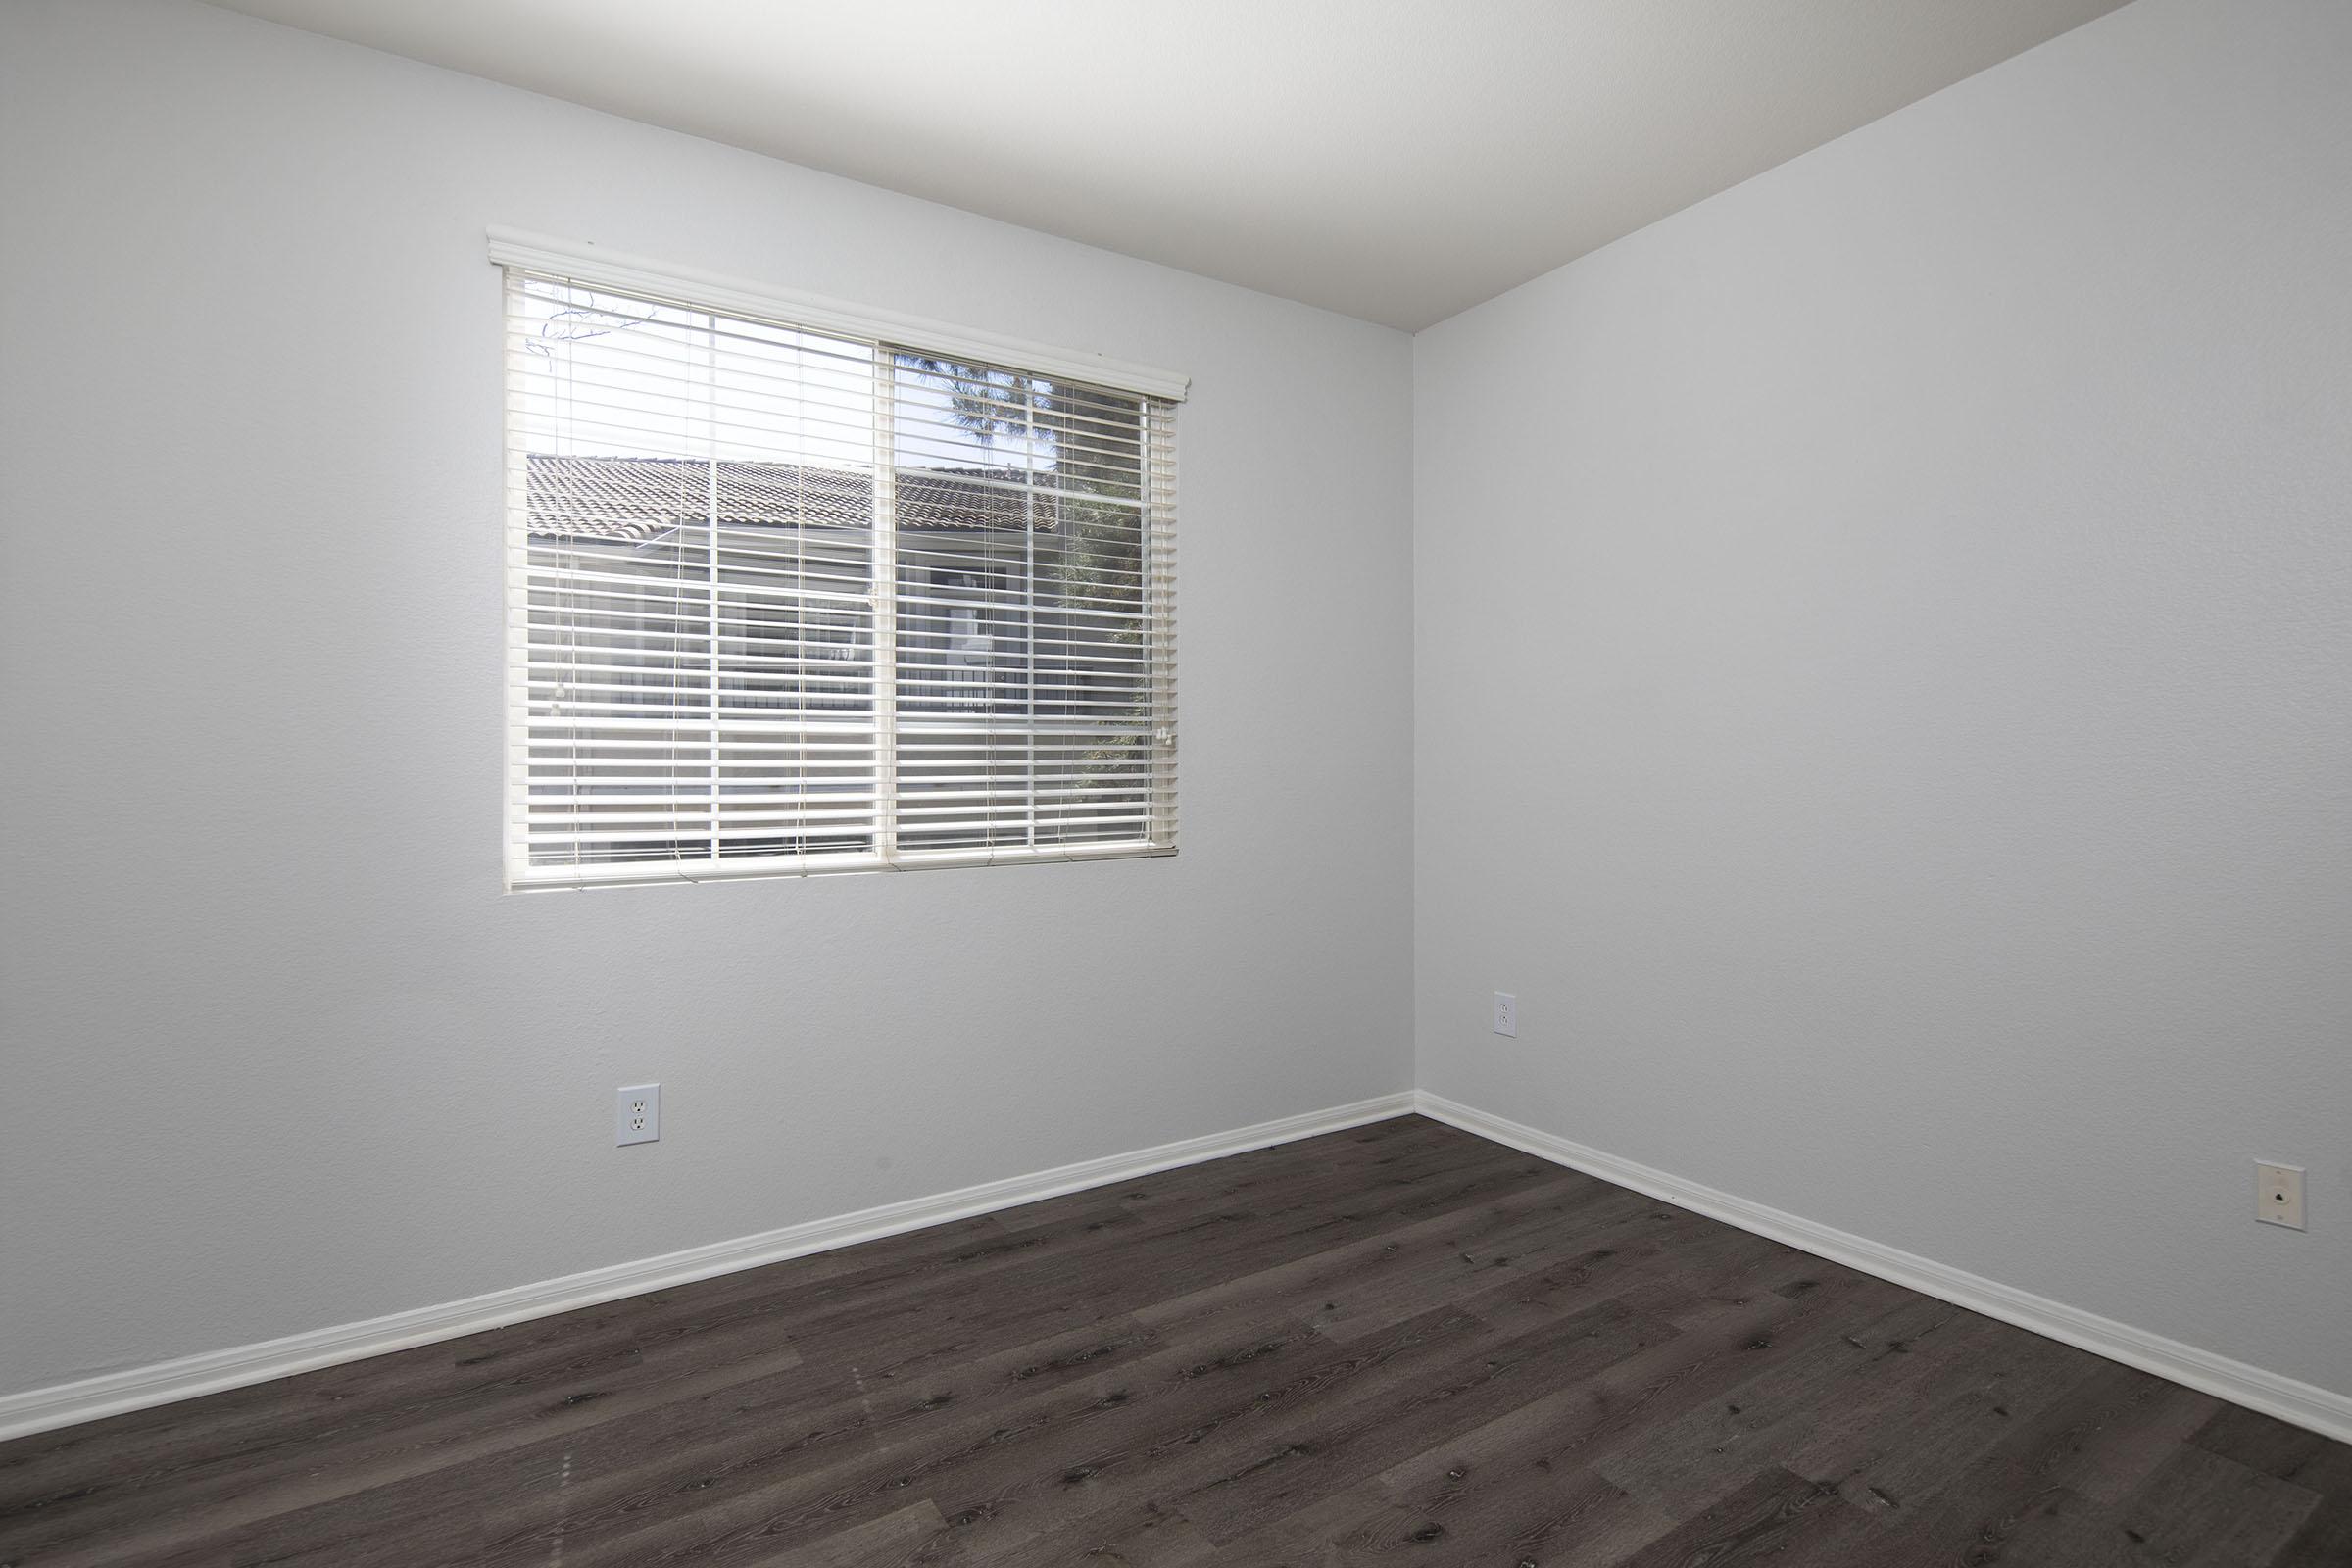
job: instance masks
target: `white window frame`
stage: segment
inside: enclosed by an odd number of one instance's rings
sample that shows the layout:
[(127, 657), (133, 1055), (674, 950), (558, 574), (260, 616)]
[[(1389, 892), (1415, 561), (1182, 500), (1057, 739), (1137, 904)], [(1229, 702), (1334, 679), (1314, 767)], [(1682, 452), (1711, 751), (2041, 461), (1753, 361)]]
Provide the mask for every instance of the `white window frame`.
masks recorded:
[[(511, 891), (636, 885), (937, 867), (1163, 857), (1176, 853), (1172, 424), (1163, 414), (1160, 431), (1146, 452), (1147, 581), (1153, 631), (1152, 671), (1153, 764), (1148, 839), (966, 849), (902, 850), (883, 826), (878, 853), (749, 858), (739, 866), (703, 861), (533, 866), (523, 823), (529, 774), (528, 647), (523, 611), (528, 540), (527, 507), (514, 483), (507, 485), (507, 786), (504, 803), (507, 888)], [(1184, 400), (1190, 377), (1152, 367), (760, 284), (519, 230), (494, 226), (489, 232), (489, 260), (499, 267), (712, 314), (911, 348), (946, 359), (1008, 367), (1029, 374), (1127, 393), (1166, 406)], [(877, 612), (896, 595), (889, 517), (876, 516), (876, 582), (894, 585), (877, 593)], [(895, 693), (895, 675), (884, 657), (876, 658), (876, 694)], [(888, 733), (893, 697), (878, 695), (877, 730)], [(876, 815), (887, 820), (898, 803), (886, 779)], [(894, 640), (877, 636), (878, 654)]]

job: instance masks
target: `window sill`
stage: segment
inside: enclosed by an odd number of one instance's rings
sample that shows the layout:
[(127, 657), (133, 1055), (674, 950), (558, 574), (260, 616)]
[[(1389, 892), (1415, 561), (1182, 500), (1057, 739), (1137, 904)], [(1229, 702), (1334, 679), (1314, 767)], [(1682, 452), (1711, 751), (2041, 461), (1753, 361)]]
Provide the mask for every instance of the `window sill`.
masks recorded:
[(508, 892), (525, 892), (782, 878), (823, 875), (1173, 857), (1177, 846), (1140, 841), (1108, 841), (1067, 846), (903, 852), (889, 858), (876, 855), (787, 856), (678, 861), (651, 861), (635, 865), (584, 867), (539, 866), (509, 873)]

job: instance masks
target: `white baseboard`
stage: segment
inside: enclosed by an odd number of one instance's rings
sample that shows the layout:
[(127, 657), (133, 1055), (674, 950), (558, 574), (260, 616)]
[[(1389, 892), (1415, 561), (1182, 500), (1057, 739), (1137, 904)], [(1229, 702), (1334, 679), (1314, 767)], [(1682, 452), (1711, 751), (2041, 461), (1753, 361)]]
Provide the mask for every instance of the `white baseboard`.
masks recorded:
[(1422, 1091), (1415, 1096), (1418, 1110), (1429, 1117), (1978, 1312), (2024, 1328), (2340, 1441), (2352, 1442), (2352, 1396), (2299, 1381), (1669, 1174)]
[(2352, 1443), (2352, 1396), (2304, 1383), (1647, 1167), (1431, 1094), (1397, 1094), (891, 1204), (463, 1299), (0, 1396), (0, 1441), (385, 1353), (971, 1216), (1416, 1111), (1476, 1134), (2336, 1439)]
[(1081, 1190), (1410, 1113), (1416, 1102), (1409, 1091), (957, 1190), (457, 1300), (0, 1396), (0, 1441), (427, 1344), (1022, 1204)]

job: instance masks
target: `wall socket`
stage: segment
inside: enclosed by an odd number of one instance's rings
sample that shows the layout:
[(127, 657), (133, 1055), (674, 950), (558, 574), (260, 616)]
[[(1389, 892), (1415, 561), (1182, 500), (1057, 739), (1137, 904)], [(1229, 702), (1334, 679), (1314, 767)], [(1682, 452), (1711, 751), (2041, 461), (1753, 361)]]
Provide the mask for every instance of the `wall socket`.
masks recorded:
[(2282, 1164), (2257, 1163), (2258, 1195), (2257, 1217), (2261, 1222), (2299, 1230), (2306, 1230), (2304, 1202), (2304, 1168)]
[(621, 1087), (616, 1091), (615, 1113), (615, 1143), (622, 1146), (658, 1141), (660, 1137), (660, 1083)]
[(1517, 1010), (1515, 995), (1497, 992), (1493, 997), (1493, 1032), (1499, 1036), (1516, 1038), (1517, 1030)]

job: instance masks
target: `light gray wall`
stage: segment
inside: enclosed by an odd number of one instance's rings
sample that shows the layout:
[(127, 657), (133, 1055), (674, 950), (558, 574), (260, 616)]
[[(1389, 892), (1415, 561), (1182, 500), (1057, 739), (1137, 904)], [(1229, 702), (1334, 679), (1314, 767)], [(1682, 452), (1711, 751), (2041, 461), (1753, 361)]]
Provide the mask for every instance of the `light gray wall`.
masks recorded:
[[(1409, 341), (1395, 332), (195, 5), (50, 2), (0, 16), (0, 763), (5, 1135), (0, 1137), (0, 1392), (331, 1324), (1403, 1089), (1409, 1085)], [(500, 894), (502, 738), (499, 286), (482, 232), (498, 222), (1187, 371), (1181, 538), (1184, 850), (1167, 860), (510, 897)], [(665, 1083), (662, 1143), (611, 1148), (612, 1090), (645, 1078)]]
[[(1417, 1031), (1421, 1087), (1650, 1165), (2331, 1389), (2352, 1390), (2352, 8), (2335, 0), (2144, 0), (1426, 332), (1416, 342)], [(2253, 1222), (2252, 1160), (2308, 1163), (2310, 1233)], [(1487, 1032), (1493, 990), (1520, 997), (1516, 1042)]]
[[(1412, 1019), (1426, 1087), (1637, 1159), (2296, 1376), (2352, 1390), (2352, 11), (2324, 1), (2147, 0), (1406, 343), (1377, 328), (193, 5), (38, 2), (0, 16), (0, 1043), (11, 1109), (0, 1145), (0, 1392), (389, 1311), (1404, 1087)], [(1186, 851), (1171, 861), (501, 897), (497, 291), (480, 231), (499, 221), (1189, 370), (1183, 529)], [(2312, 1166), (2308, 1236), (2251, 1224), (2254, 1156)], [(662, 1144), (609, 1148), (610, 1090), (647, 1076), (667, 1084)], [(1485, 1032), (1494, 988), (1521, 995), (1519, 1041)]]

